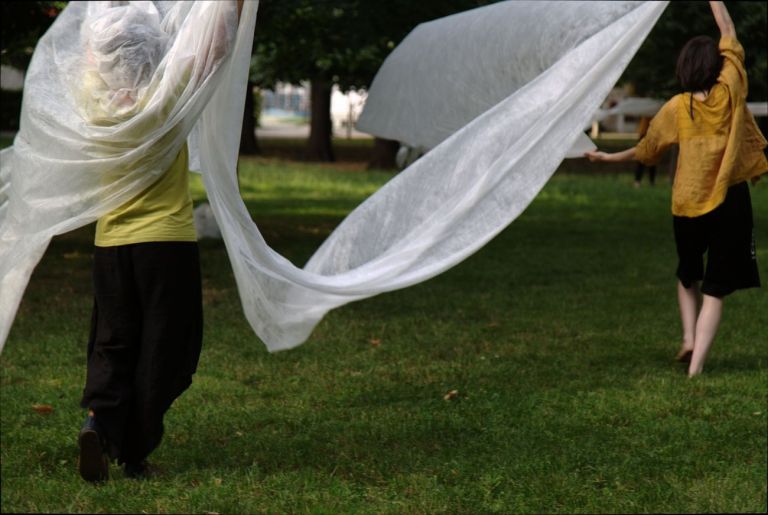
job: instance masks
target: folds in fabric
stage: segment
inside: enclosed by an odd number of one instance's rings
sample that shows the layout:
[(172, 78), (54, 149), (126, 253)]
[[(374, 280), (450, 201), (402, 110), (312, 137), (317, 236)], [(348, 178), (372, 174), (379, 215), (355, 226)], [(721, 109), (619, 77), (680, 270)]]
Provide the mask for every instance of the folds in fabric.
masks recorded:
[[(158, 178), (174, 159), (215, 91), (231, 89), (232, 50), (237, 43), (252, 41), (257, 3), (249, 2), (238, 31), (237, 4), (231, 0), (199, 2), (70, 2), (36, 47), (26, 78), (19, 131), (12, 147), (3, 151), (0, 157), (0, 343), (4, 343), (28, 279), (52, 237), (90, 223), (138, 194)], [(248, 68), (248, 59), (237, 66)]]
[[(246, 317), (271, 352), (300, 345), (327, 311), (345, 303), (422, 282), (450, 268), (479, 249), (519, 215), (543, 187), (623, 71), (665, 7), (666, 3), (580, 2), (536, 2), (538, 16), (525, 17), (529, 4), (509, 2), (508, 27), (517, 27), (516, 20), (525, 19), (517, 55), (532, 62), (543, 60), (517, 87), (394, 178), (349, 215), (301, 270), (268, 247), (239, 199), (234, 177), (211, 172), (203, 176), (214, 213), (222, 228)], [(562, 38), (569, 43), (550, 56), (549, 47)], [(222, 108), (211, 109), (210, 114), (223, 113), (225, 99), (217, 95), (211, 102), (221, 102)], [(407, 102), (406, 96), (384, 97), (381, 102)], [(426, 126), (440, 119), (433, 109), (425, 119)], [(446, 37), (462, 42), (461, 26)], [(425, 53), (416, 62), (428, 67), (432, 54)], [(496, 13), (490, 8), (486, 16), (493, 19)], [(214, 153), (207, 153), (207, 159), (218, 160)], [(418, 109), (413, 102), (405, 107)], [(574, 31), (565, 39), (564, 31)]]
[[(536, 17), (525, 14), (535, 6), (511, 1), (503, 6), (508, 10), (507, 27), (520, 31), (514, 45), (497, 53), (497, 60), (525, 61), (510, 68), (522, 70), (512, 87), (495, 91), (469, 116), (452, 121), (451, 130), (432, 142), (437, 146), (354, 210), (329, 237), (303, 269), (297, 268), (267, 245), (239, 196), (236, 165), (256, 6), (246, 1), (238, 33), (221, 64), (216, 66), (215, 35), (230, 26), (226, 12), (231, 2), (195, 2), (182, 17), (164, 18), (176, 8), (157, 3), (162, 26), (174, 33), (168, 52), (158, 67), (191, 72), (194, 90), (164, 86), (166, 78), (153, 76), (145, 87), (153, 100), (118, 124), (123, 130), (88, 123), (69, 97), (60, 109), (48, 106), (54, 91), (64, 90), (68, 79), (58, 71), (50, 78), (47, 69), (66, 69), (66, 58), (83, 52), (64, 32), (77, 33), (86, 14), (82, 6), (70, 4), (38, 46), (27, 80), (21, 130), (12, 150), (2, 153), (0, 200), (8, 198), (0, 213), (0, 339), (4, 341), (30, 273), (53, 235), (84, 225), (130, 198), (153, 180), (190, 133), (191, 154), (199, 154), (204, 183), (233, 267), (245, 315), (270, 352), (294, 347), (304, 342), (325, 313), (348, 302), (416, 284), (449, 269), (479, 249), (519, 215), (543, 187), (618, 78), (664, 9), (666, 2), (535, 2)], [(474, 11), (480, 25), (496, 15)], [(449, 37), (462, 44), (461, 25)], [(123, 175), (104, 182), (104, 175), (118, 170)], [(73, 46), (69, 53), (58, 51), (60, 42)], [(426, 52), (418, 61), (427, 64), (432, 57)], [(183, 47), (179, 42), (186, 33), (190, 39)], [(191, 67), (178, 64), (191, 58)], [(130, 130), (142, 126), (141, 135)]]
[[(496, 3), (422, 24), (415, 28), (386, 59), (373, 82), (363, 111), (357, 124), (358, 129), (380, 137), (399, 141), (410, 147), (430, 149), (537, 77), (579, 44), (637, 6), (638, 2), (569, 2), (514, 1)], [(596, 148), (583, 134), (566, 157), (582, 157), (584, 152)]]

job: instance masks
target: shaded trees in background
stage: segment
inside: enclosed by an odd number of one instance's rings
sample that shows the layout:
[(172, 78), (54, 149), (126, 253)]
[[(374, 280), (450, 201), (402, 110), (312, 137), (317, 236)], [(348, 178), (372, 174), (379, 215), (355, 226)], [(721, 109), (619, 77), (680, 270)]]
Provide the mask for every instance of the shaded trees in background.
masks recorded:
[[(331, 162), (334, 158), (331, 141), (332, 131), (330, 112), (330, 98), (332, 86), (336, 84), (344, 91), (360, 88), (368, 88), (381, 64), (394, 47), (419, 23), (493, 2), (482, 0), (426, 0), (419, 2), (408, 0), (393, 0), (386, 2), (371, 0), (282, 0), (278, 2), (264, 2), (260, 6), (254, 45), (253, 79), (261, 87), (270, 88), (278, 81), (295, 83), (310, 81), (311, 114), (310, 135), (306, 150), (306, 158)], [(391, 149), (397, 146), (377, 142), (375, 147), (394, 157)], [(374, 161), (386, 162), (385, 156), (374, 156)]]
[[(39, 39), (51, 25), (60, 11), (66, 6), (66, 2), (56, 1), (6, 1), (0, 3), (0, 19), (2, 23), (0, 54), (0, 63), (24, 71), (28, 68), (34, 49)], [(22, 91), (4, 91), (0, 100), (0, 129), (14, 131), (18, 129), (22, 97)]]
[[(278, 81), (297, 83), (308, 80), (311, 85), (311, 131), (306, 150), (307, 159), (333, 160), (330, 96), (332, 86), (336, 84), (344, 91), (368, 87), (385, 58), (414, 27), (420, 23), (491, 3), (493, 0), (391, 0), (387, 2), (372, 0), (274, 0), (260, 2), (241, 143), (242, 153), (259, 153), (255, 132), (253, 86), (270, 89)], [(678, 51), (689, 38), (703, 33), (718, 38), (718, 30), (707, 3), (679, 1), (670, 3), (620, 80), (634, 84), (637, 94), (666, 98), (679, 92), (674, 72)], [(2, 46), (0, 62), (25, 71), (37, 42), (67, 3), (63, 1), (0, 1), (0, 14), (2, 21)], [(768, 97), (768, 57), (766, 29), (768, 22), (768, 5), (764, 2), (726, 2), (735, 24), (738, 36), (746, 50), (746, 64), (750, 80), (749, 101), (765, 101)], [(391, 167), (397, 147), (395, 143), (376, 139), (371, 165)], [(3, 104), (14, 100), (6, 93)]]
[(257, 116), (255, 110), (254, 91), (255, 83), (249, 79), (246, 90), (246, 95), (239, 150), (240, 154), (253, 155), (262, 153), (256, 136)]
[[(680, 50), (690, 38), (700, 35), (707, 35), (719, 40), (719, 30), (707, 2), (677, 1), (670, 3), (629, 65), (619, 82), (632, 82), (638, 95), (668, 98), (681, 92), (675, 76), (675, 65)], [(765, 30), (768, 25), (768, 5), (764, 2), (725, 2), (736, 28), (737, 37), (744, 47), (746, 53), (745, 62), (749, 78), (749, 101), (766, 101), (768, 97), (768, 37)]]
[(39, 39), (51, 25), (62, 9), (66, 6), (67, 2), (61, 1), (2, 1), (0, 5), (0, 17), (2, 21), (0, 60), (4, 65), (8, 65), (23, 71), (27, 69), (34, 49)]
[[(392, 49), (419, 23), (449, 15), (493, 2), (489, 0), (392, 0), (388, 2), (369, 0), (284, 0), (262, 3), (257, 24), (253, 66), (256, 83), (261, 87), (272, 87), (276, 81), (292, 82), (311, 81), (311, 132), (306, 152), (307, 159), (333, 160), (329, 97), (332, 84), (338, 84), (343, 91), (359, 88), (368, 88), (376, 72)], [(638, 94), (667, 98), (678, 92), (674, 71), (677, 54), (684, 43), (696, 34), (710, 34), (717, 39), (718, 31), (708, 4), (701, 2), (671, 2), (623, 76), (622, 82), (632, 82)], [(747, 50), (746, 63), (750, 79), (750, 100), (765, 100), (768, 95), (766, 80), (766, 2), (727, 2), (741, 42)], [(397, 145), (377, 139), (371, 164), (381, 166), (391, 166)]]

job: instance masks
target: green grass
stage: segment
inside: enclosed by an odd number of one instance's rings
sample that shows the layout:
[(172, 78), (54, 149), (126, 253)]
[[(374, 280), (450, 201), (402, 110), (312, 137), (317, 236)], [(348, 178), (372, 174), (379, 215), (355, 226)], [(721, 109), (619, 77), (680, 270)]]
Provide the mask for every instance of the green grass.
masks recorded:
[[(632, 189), (630, 175), (557, 175), (521, 217), (481, 251), (456, 268), (424, 284), (352, 304), (329, 313), (303, 347), (270, 356), (244, 320), (225, 249), (220, 242), (202, 242), (206, 341), (194, 384), (167, 413), (165, 440), (151, 458), (162, 473), (145, 483), (126, 479), (113, 467), (113, 480), (100, 488), (83, 483), (76, 474), (76, 434), (84, 414), (78, 406), (84, 375), (84, 357), (91, 304), (90, 263), (92, 227), (56, 238), (33, 276), (0, 362), (2, 441), (2, 511), (48, 512), (279, 513), (420, 513), (765, 512), (768, 368), (768, 298), (763, 290), (740, 291), (727, 299), (722, 326), (702, 376), (688, 381), (683, 367), (671, 362), (679, 341), (668, 186)], [(261, 159), (241, 163), (241, 186), (248, 206), (270, 244), (301, 265), (345, 214), (391, 175)], [(752, 189), (761, 276), (768, 279), (768, 185)], [(35, 413), (32, 404), (51, 404), (53, 413)], [(199, 202), (203, 190), (197, 181), (192, 187)], [(450, 401), (442, 397), (453, 389), (460, 393)]]

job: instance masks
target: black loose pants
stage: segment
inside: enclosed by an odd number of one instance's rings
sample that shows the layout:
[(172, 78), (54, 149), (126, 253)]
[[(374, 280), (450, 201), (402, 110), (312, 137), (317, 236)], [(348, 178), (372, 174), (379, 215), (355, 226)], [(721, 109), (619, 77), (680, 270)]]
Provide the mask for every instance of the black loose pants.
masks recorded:
[(191, 383), (191, 378), (196, 369), (202, 345), (202, 292), (197, 242), (154, 242), (111, 247), (96, 247), (94, 254), (94, 284), (95, 298), (87, 356), (87, 376), (81, 406), (92, 409), (110, 444), (110, 455), (119, 462), (138, 463), (159, 445), (163, 432), (163, 416), (173, 402)]

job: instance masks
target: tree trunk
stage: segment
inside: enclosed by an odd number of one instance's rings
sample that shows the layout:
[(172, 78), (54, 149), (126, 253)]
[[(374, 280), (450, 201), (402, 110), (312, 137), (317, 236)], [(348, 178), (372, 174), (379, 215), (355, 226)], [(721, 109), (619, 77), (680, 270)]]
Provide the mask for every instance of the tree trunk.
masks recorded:
[(396, 155), (400, 145), (398, 141), (397, 141), (375, 137), (371, 159), (368, 164), (368, 169), (392, 169), (397, 168), (396, 159)]
[(261, 153), (255, 131), (256, 127), (256, 121), (254, 115), (254, 94), (253, 96), (254, 83), (249, 81), (247, 87), (242, 127), (239, 153), (249, 155), (253, 155)]
[(324, 161), (334, 161), (335, 159), (331, 142), (332, 134), (332, 124), (330, 115), (332, 83), (322, 79), (311, 80), (310, 101), (311, 116), (310, 125), (310, 133), (306, 155), (309, 160)]

